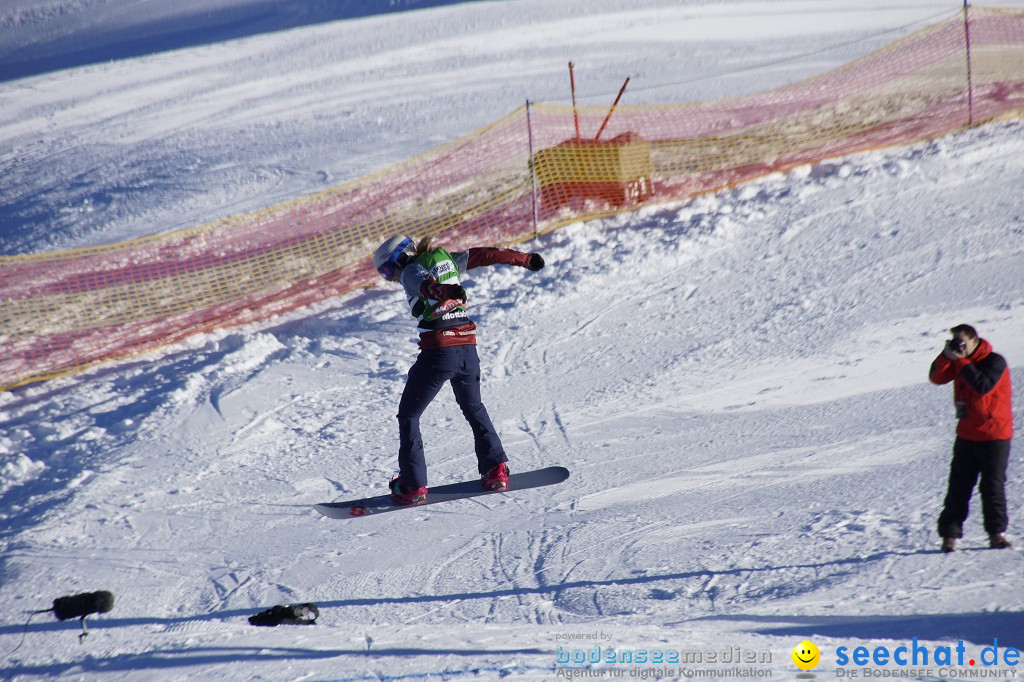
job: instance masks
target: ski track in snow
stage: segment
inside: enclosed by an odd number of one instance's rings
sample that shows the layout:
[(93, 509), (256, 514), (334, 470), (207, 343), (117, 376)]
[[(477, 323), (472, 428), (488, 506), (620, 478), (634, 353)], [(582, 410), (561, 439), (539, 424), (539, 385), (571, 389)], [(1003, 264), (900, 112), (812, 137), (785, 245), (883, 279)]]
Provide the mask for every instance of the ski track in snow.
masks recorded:
[[(36, 618), (21, 650), (0, 661), (4, 679), (552, 679), (557, 645), (587, 647), (562, 635), (600, 632), (617, 648), (769, 649), (776, 678), (794, 674), (788, 651), (808, 637), (830, 656), (836, 647), (918, 639), (1023, 647), (1021, 552), (986, 552), (976, 502), (961, 553), (942, 557), (934, 533), (954, 428), (949, 388), (928, 385), (926, 371), (952, 324), (970, 320), (1009, 359), (1017, 385), (1024, 351), (1024, 208), (1018, 191), (1024, 173), (1022, 123), (1004, 121), (940, 140), (826, 161), (692, 200), (566, 227), (531, 244), (549, 263), (542, 272), (492, 267), (467, 277), (483, 368), (484, 397), (517, 471), (558, 463), (573, 471), (567, 484), (348, 522), (325, 520), (310, 509), (312, 503), (381, 492), (395, 465), (397, 404), (416, 338), (400, 291), (382, 285), (260, 325), (213, 333), (118, 364), (0, 394), (0, 601), (11, 616), (0, 628), (0, 650), (11, 651), (22, 637), (24, 612), (44, 608), (58, 595), (98, 589), (116, 592), (115, 610), (89, 621), (92, 634), (79, 645), (74, 624)], [(511, 39), (536, 3), (480, 3), (330, 24), (182, 50), (174, 61), (160, 54), (46, 74), (2, 85), (0, 99), (32, 105), (53, 124), (27, 165), (2, 160), (20, 189), (4, 191), (18, 211), (2, 225), (4, 253), (120, 238), (151, 224), (165, 229), (303, 194), (402, 158), (473, 127), (467, 110), (504, 101), (473, 89), (446, 92), (484, 54), (500, 53), (521, 71), (565, 68), (558, 49), (525, 57)], [(423, 422), (431, 480), (439, 484), (476, 475), (470, 436), (456, 405), (443, 391)], [(368, 81), (380, 63), (400, 71), (369, 86), (340, 144), (345, 152), (311, 151), (338, 122), (319, 109), (283, 124), (298, 92), (315, 101), (346, 68)], [(673, 14), (654, 1), (637, 5), (709, 28), (752, 7), (779, 23), (805, 16), (810, 47), (837, 43), (835, 30), (812, 3), (702, 3)], [(229, 84), (249, 59), (287, 67), (324, 51), (344, 57), (284, 82), (280, 74), (248, 76), (259, 106)], [(244, 619), (275, 603), (317, 602), (322, 616), (315, 628), (251, 628)], [(696, 45), (694, 70), (709, 53), (739, 59), (752, 43), (768, 58), (783, 48), (751, 21), (745, 33)], [(838, 10), (859, 35), (940, 11), (940, 3), (918, 2), (912, 17), (865, 18), (847, 4)], [(593, 38), (576, 38), (600, 63), (595, 77), (607, 91), (624, 68)], [(1024, 517), (1019, 457), (1014, 456), (1008, 486), (1011, 520)], [(590, 25), (596, 36), (620, 19), (608, 3), (596, 3)], [(552, 8), (534, 41), (564, 29), (566, 9)], [(379, 111), (398, 108), (402, 126), (362, 127)], [(386, 47), (448, 21), (433, 42)], [(361, 43), (335, 46), (330, 39), (351, 26), (362, 29)], [(111, 157), (108, 121), (130, 122)], [(105, 102), (93, 101), (85, 79), (105, 76)], [(755, 76), (699, 87), (759, 89)], [(218, 147), (191, 166), (187, 159), (226, 130)], [(437, 42), (435, 77), (416, 72)], [(325, 95), (327, 105), (359, 101), (352, 90)], [(781, 83), (820, 65), (780, 70)], [(283, 150), (308, 135), (298, 162)], [(9, 132), (5, 138), (23, 146), (33, 132)], [(648, 70), (670, 58), (652, 47), (650, 60)], [(523, 87), (491, 73), (494, 88)], [(438, 120), (456, 102), (463, 118)], [(124, 197), (99, 201), (121, 181)], [(63, 157), (68, 176), (48, 164)], [(110, 181), (112, 157), (124, 173)]]

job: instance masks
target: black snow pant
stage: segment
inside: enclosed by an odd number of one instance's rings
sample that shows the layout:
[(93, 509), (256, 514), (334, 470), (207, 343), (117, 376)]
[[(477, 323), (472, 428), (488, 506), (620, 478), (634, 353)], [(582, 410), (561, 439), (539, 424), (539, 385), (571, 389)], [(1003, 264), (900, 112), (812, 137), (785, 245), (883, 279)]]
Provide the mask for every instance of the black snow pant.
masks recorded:
[(945, 538), (962, 538), (963, 524), (968, 516), (970, 499), (980, 474), (980, 492), (985, 530), (990, 534), (1003, 533), (1007, 528), (1008, 523), (1005, 485), (1011, 440), (987, 441), (969, 441), (957, 437), (954, 445), (949, 477), (948, 488), (943, 510), (938, 518), (938, 533)]
[(434, 349), (422, 349), (409, 372), (408, 379), (400, 402), (398, 414), (400, 441), (398, 460), (400, 481), (404, 487), (412, 488), (427, 487), (427, 469), (419, 419), (446, 382), (451, 384), (458, 404), (472, 429), (479, 472), (484, 474), (498, 464), (508, 461), (499, 437), (482, 402), (480, 387), (481, 371), (476, 345), (463, 345)]

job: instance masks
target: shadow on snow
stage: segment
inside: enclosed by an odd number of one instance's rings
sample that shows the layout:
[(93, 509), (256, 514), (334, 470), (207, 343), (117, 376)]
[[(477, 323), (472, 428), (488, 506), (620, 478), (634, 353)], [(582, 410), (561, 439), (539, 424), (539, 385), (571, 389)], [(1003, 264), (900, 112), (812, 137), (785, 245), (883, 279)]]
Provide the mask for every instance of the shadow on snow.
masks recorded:
[[(228, 6), (211, 11), (199, 3), (194, 9), (183, 9), (174, 15), (141, 20), (126, 25), (115, 16), (94, 17), (78, 30), (56, 34), (53, 30), (39, 31), (47, 36), (28, 44), (14, 47), (0, 52), (0, 83), (64, 69), (226, 41), (250, 36), (340, 20), (462, 3), (471, 0), (403, 0), (388, 2), (356, 0), (252, 0), (237, 6)], [(62, 15), (58, 20), (66, 22), (68, 17)], [(21, 21), (24, 30), (29, 21)]]

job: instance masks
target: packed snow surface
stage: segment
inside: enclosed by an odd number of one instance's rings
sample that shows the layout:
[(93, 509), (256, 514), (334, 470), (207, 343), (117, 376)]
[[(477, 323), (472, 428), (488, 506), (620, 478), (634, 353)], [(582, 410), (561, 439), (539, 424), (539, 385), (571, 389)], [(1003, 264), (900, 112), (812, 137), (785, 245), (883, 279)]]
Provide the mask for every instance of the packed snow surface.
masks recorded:
[[(561, 464), (573, 472), (563, 485), (348, 521), (321, 518), (313, 503), (381, 493), (396, 464), (398, 398), (417, 349), (401, 291), (384, 285), (253, 327), (222, 331), (121, 363), (0, 394), (0, 678), (112, 680), (363, 680), (641, 678), (711, 675), (728, 680), (738, 668), (779, 679), (798, 673), (789, 653), (806, 638), (822, 649), (818, 678), (835, 677), (839, 647), (963, 646), (972, 658), (998, 641), (1000, 666), (946, 666), (949, 671), (1021, 674), (1001, 658), (1008, 647), (1024, 648), (1024, 573), (1019, 550), (988, 551), (976, 497), (960, 553), (940, 554), (934, 523), (943, 498), (954, 425), (951, 389), (928, 384), (927, 370), (953, 324), (971, 322), (1008, 359), (1016, 384), (1024, 386), (1024, 124), (1000, 121), (931, 142), (828, 160), (689, 201), (566, 227), (522, 248), (542, 252), (549, 266), (537, 273), (505, 267), (474, 270), (466, 281), (480, 334), (484, 398), (516, 471)], [(826, 71), (959, 10), (961, 2), (592, 0), (467, 2), (354, 2), (14, 0), (0, 8), (0, 255), (101, 244), (191, 226), (302, 196), (396, 163), (489, 123), (530, 100), (563, 101), (568, 97), (567, 61), (574, 60), (581, 99), (610, 103), (626, 75), (633, 76), (625, 102), (678, 102), (755, 92)], [(432, 484), (475, 476), (471, 434), (451, 396), (442, 392), (424, 418)], [(95, 590), (114, 592), (114, 610), (89, 619), (90, 635), (79, 642), (79, 623), (29, 615), (57, 597)], [(275, 604), (303, 602), (320, 606), (317, 625), (256, 628), (246, 618)], [(702, 661), (678, 664), (578, 662), (599, 652), (704, 652)], [(1021, 458), (1013, 454), (1008, 487), (1012, 539), (1024, 520)], [(934, 663), (916, 677), (942, 677)]]

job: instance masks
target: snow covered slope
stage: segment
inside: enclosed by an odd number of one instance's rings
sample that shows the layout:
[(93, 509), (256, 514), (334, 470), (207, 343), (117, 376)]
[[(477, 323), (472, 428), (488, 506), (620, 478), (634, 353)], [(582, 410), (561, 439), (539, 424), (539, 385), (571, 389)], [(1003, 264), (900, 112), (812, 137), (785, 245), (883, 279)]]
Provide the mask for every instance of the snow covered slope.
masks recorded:
[[(538, 274), (510, 268), (473, 271), (468, 286), (479, 327), (485, 400), (517, 470), (560, 463), (574, 474), (560, 486), (347, 522), (320, 518), (311, 503), (381, 491), (395, 464), (397, 402), (416, 338), (399, 290), (383, 286), (266, 325), (205, 336), (157, 354), (0, 395), (0, 679), (245, 680), (567, 679), (580, 665), (558, 659), (595, 650), (717, 652), (680, 667), (729, 677), (725, 653), (757, 656), (746, 668), (786, 679), (797, 672), (789, 653), (804, 638), (822, 648), (818, 678), (835, 676), (838, 647), (964, 644), (974, 657), (987, 645), (1024, 648), (1024, 579), (1019, 551), (986, 552), (977, 508), (959, 554), (939, 555), (933, 525), (942, 499), (954, 421), (949, 388), (928, 385), (926, 371), (953, 323), (972, 322), (1009, 360), (1017, 384), (1024, 351), (1024, 199), (1024, 125), (1006, 121), (926, 144), (826, 162), (691, 202), (564, 228), (532, 245), (550, 264)], [(0, 84), (3, 253), (112, 241), (188, 225), (307, 193), (401, 159), (494, 119), (523, 101), (564, 96), (566, 60), (575, 59), (581, 88), (610, 99), (627, 73), (645, 102), (752, 91), (821, 71), (887, 42), (917, 20), (955, 11), (957, 3), (901, 3), (725, 2), (557, 3), (521, 1), (477, 3), (347, 20), (45, 73)], [(453, 400), (443, 393), (428, 411), (424, 433), (433, 483), (455, 481), (474, 474), (470, 435)], [(90, 620), (91, 635), (79, 644), (75, 624), (37, 615), (17, 653), (28, 611), (47, 608), (57, 596), (101, 589), (115, 592), (113, 612)], [(276, 603), (317, 602), (322, 616), (314, 627), (253, 628), (245, 618)], [(1019, 455), (1010, 466), (1011, 537), (1024, 517)], [(655, 665), (596, 665), (592, 672), (635, 678)], [(734, 75), (684, 84), (723, 69)], [(211, 11), (242, 3), (208, 1)]]

